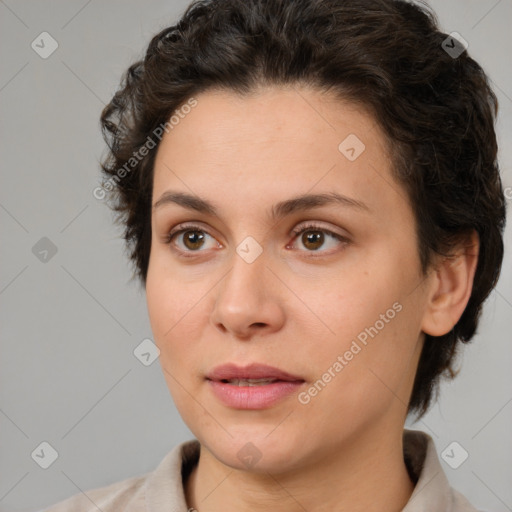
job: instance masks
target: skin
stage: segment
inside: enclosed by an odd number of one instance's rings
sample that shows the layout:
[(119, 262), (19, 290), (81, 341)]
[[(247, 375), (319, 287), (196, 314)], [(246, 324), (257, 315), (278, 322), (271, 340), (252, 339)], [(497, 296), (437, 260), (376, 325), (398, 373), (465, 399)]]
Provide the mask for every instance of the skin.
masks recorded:
[[(152, 209), (152, 242), (146, 286), (148, 312), (165, 379), (180, 415), (201, 444), (200, 461), (185, 484), (187, 504), (201, 512), (277, 510), (294, 512), (402, 510), (414, 489), (403, 460), (402, 431), (425, 332), (436, 336), (449, 331), (462, 313), (469, 298), (479, 242), (473, 238), (473, 253), (458, 251), (453, 258), (440, 260), (425, 276), (421, 271), (413, 212), (403, 188), (393, 179), (385, 138), (372, 116), (357, 106), (312, 89), (293, 87), (270, 87), (241, 98), (230, 91), (207, 91), (196, 97), (198, 104), (160, 142), (154, 168), (153, 206), (168, 191), (188, 193), (214, 203), (218, 214), (201, 213), (168, 201)], [(402, 308), (322, 390), (304, 405), (295, 394), (264, 410), (240, 410), (225, 406), (213, 394), (204, 376), (216, 366), (230, 361), (243, 366), (251, 362), (270, 364), (305, 379), (301, 392), (310, 388), (350, 347), (353, 340), (397, 303)], [(301, 195), (334, 192), (365, 204), (365, 209), (337, 203), (290, 213), (278, 220), (270, 220), (268, 212), (274, 204)], [(182, 232), (169, 241), (168, 234), (184, 221), (199, 225), (204, 245), (191, 243)], [(351, 133), (365, 143), (365, 150), (352, 162), (337, 147)], [(236, 247), (250, 235), (264, 251), (250, 264), (237, 254)], [(246, 466), (236, 453), (250, 441), (262, 456), (254, 466)], [(323, 245), (307, 241), (319, 228), (333, 231), (346, 239), (342, 242), (324, 232)], [(303, 236), (291, 232), (308, 222), (318, 225)]]

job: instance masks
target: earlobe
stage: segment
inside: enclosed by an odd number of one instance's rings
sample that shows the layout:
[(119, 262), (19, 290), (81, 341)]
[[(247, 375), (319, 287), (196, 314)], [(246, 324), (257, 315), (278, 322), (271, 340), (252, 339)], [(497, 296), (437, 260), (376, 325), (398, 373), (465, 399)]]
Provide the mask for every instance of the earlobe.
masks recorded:
[(479, 246), (478, 234), (474, 232), (454, 249), (451, 255), (440, 258), (435, 267), (432, 278), (432, 284), (422, 325), (422, 331), (432, 336), (441, 336), (448, 333), (458, 321), (463, 313), (471, 295), (478, 260)]

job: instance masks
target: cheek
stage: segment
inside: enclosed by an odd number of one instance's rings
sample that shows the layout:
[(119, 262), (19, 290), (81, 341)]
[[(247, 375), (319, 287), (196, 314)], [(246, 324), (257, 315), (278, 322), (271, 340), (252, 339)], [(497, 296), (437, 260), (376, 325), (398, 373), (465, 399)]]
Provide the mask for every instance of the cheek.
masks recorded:
[(405, 413), (408, 400), (407, 392), (410, 376), (414, 374), (416, 361), (414, 357), (415, 338), (407, 336), (413, 332), (399, 315), (406, 314), (403, 309), (393, 320), (378, 332), (361, 330), (366, 336), (365, 343), (350, 334), (338, 336), (336, 342), (327, 344), (308, 356), (315, 362), (316, 378), (299, 398), (300, 408), (305, 414), (306, 421), (311, 423), (310, 428), (314, 430), (314, 425), (320, 420), (325, 427), (325, 435), (334, 437), (347, 435), (353, 430), (375, 423), (376, 419), (385, 415), (391, 408), (395, 408), (401, 413)]
[(199, 348), (197, 342), (201, 337), (200, 327), (198, 319), (201, 314), (201, 305), (200, 297), (190, 297), (190, 293), (176, 275), (171, 278), (157, 272), (148, 272), (146, 291), (149, 317), (155, 343), (160, 350), (159, 363), (169, 391), (181, 415), (187, 417), (194, 408), (194, 401), (190, 399), (190, 393), (195, 389), (191, 385), (192, 378), (198, 377), (194, 371), (201, 362), (202, 352)]
[(350, 345), (350, 341), (367, 328), (374, 325), (386, 311), (390, 310), (389, 316), (396, 316), (392, 305), (401, 299), (400, 287), (391, 283), (395, 282), (387, 272), (387, 279), (381, 276), (386, 273), (381, 264), (377, 269), (368, 264), (357, 269), (353, 268), (348, 272), (339, 271), (335, 274), (322, 277), (314, 288), (304, 287), (301, 297), (306, 305), (318, 315), (318, 319), (324, 324), (324, 337), (329, 344), (333, 343), (336, 349), (342, 349)]
[(155, 255), (149, 265), (146, 283), (146, 294), (148, 314), (155, 343), (160, 351), (160, 361), (162, 368), (174, 375), (179, 368), (178, 363), (183, 364), (186, 351), (196, 335), (194, 331), (197, 327), (196, 317), (200, 311), (201, 303), (201, 296), (200, 283), (192, 284), (185, 282), (179, 273), (172, 271), (162, 258)]
[(149, 262), (146, 284), (146, 293), (148, 312), (154, 335), (162, 343), (178, 329), (182, 320), (194, 312), (194, 308), (200, 301), (205, 292), (207, 284), (206, 279), (195, 279), (193, 272), (180, 270), (180, 266), (173, 261), (169, 253), (170, 249), (154, 241)]
[(207, 330), (211, 315), (213, 295), (219, 276), (213, 272), (205, 275), (204, 269), (196, 271), (193, 267), (183, 268), (176, 264), (172, 264), (166, 252), (160, 248), (151, 255), (146, 282), (146, 294), (148, 313), (154, 340), (160, 351), (160, 363), (173, 395), (179, 395), (183, 390), (179, 385), (199, 378), (198, 369), (203, 369), (209, 366), (210, 362), (206, 360), (211, 340)]
[(415, 368), (421, 311), (421, 304), (416, 295), (410, 292), (416, 285), (415, 266), (409, 265), (409, 276), (404, 276), (400, 258), (390, 256), (387, 264), (383, 257), (378, 265), (368, 265), (359, 272), (353, 272), (324, 284), (321, 293), (312, 291), (305, 298), (327, 327), (316, 343), (307, 344), (304, 356), (308, 361), (315, 361), (316, 378), (322, 380), (317, 384), (321, 392), (311, 391), (320, 398), (315, 400), (320, 412), (327, 402), (355, 411), (364, 403), (372, 403), (377, 408), (390, 400)]
[(197, 293), (196, 288), (193, 292), (184, 287), (174, 278), (172, 282), (160, 281), (154, 286), (148, 281), (147, 292), (147, 300), (150, 323), (155, 338), (155, 342), (164, 355), (171, 351), (180, 352), (191, 346), (193, 342), (199, 340), (201, 326), (200, 321), (205, 319), (204, 305), (202, 299), (203, 293)]

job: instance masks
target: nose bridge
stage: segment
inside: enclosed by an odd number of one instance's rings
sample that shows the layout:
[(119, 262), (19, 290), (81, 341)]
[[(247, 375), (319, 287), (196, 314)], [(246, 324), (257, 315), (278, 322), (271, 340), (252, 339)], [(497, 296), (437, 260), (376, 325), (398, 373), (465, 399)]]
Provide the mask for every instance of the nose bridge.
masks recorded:
[(246, 243), (242, 243), (237, 248), (236, 254), (233, 255), (231, 262), (231, 269), (226, 276), (223, 284), (220, 288), (221, 295), (220, 299), (228, 302), (232, 300), (238, 303), (255, 304), (261, 301), (261, 297), (266, 295), (265, 290), (267, 278), (265, 268), (268, 263), (267, 255), (261, 251), (259, 255), (255, 255), (254, 250), (250, 245), (248, 248)]
[(279, 328), (283, 321), (283, 313), (277, 291), (270, 281), (274, 278), (272, 273), (266, 268), (270, 263), (268, 255), (260, 245), (256, 246), (255, 241), (246, 239), (238, 245), (231, 261), (231, 269), (225, 276), (218, 290), (212, 315), (212, 321), (218, 327), (239, 335), (246, 335), (256, 327), (273, 330)]

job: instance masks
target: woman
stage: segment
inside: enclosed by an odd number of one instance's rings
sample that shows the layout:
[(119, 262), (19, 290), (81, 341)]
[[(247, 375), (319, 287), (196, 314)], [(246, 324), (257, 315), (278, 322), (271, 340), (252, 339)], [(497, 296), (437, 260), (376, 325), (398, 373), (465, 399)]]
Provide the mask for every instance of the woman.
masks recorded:
[(474, 336), (482, 304), (497, 282), (503, 254), (504, 199), (496, 159), (496, 99), (480, 66), (469, 57), (462, 42), (439, 31), (432, 12), (404, 1), (217, 0), (192, 3), (177, 25), (165, 29), (151, 40), (144, 59), (128, 68), (121, 87), (102, 114), (102, 125), (110, 153), (102, 165), (106, 181), (94, 194), (110, 196), (122, 222), (136, 272), (145, 286), (150, 320), (164, 375), (177, 409), (196, 438), (173, 448), (154, 472), (75, 496), (51, 508), (50, 512), (75, 511), (287, 511), (474, 511), (469, 502), (449, 485), (429, 435), (403, 429), (408, 413), (421, 417), (432, 403), (441, 375), (449, 373), (457, 348)]

